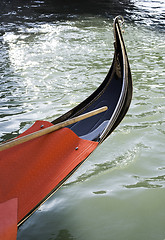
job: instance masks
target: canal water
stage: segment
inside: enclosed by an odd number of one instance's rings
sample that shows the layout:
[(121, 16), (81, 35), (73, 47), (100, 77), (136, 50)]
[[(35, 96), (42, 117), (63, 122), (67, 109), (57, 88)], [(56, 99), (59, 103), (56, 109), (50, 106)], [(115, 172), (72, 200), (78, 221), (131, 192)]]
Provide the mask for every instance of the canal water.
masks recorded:
[(124, 38), (131, 67), (134, 87), (132, 103), (126, 116), (118, 127), (103, 144), (99, 146), (77, 172), (43, 205), (18, 229), (18, 240), (133, 240), (165, 240), (165, 95), (164, 87), (165, 81), (165, 0), (145, 0), (119, 1), (115, 0), (95, 1), (60, 1), (54, 0), (18, 1), (7, 1), (2, 0), (0, 6), (0, 140), (3, 141), (16, 136), (26, 130), (35, 120), (39, 119), (51, 121), (75, 106), (92, 93), (104, 79), (113, 59), (113, 18), (120, 13), (125, 18), (124, 33)]

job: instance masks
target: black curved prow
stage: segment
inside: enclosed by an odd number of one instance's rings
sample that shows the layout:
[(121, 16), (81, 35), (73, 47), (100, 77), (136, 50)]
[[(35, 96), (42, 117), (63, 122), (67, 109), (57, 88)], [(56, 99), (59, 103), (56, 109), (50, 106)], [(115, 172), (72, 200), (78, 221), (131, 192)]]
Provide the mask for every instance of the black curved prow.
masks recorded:
[(115, 38), (114, 46), (115, 50), (113, 62), (111, 67), (105, 79), (95, 92), (93, 93), (86, 99), (81, 103), (63, 115), (52, 122), (54, 124), (58, 123), (87, 112), (106, 105), (108, 109), (105, 113), (101, 113), (96, 116), (84, 120), (74, 124), (68, 127), (72, 130), (80, 137), (84, 139), (96, 141), (100, 143), (106, 139), (109, 135), (118, 125), (124, 117), (129, 108), (132, 97), (132, 81), (130, 68), (124, 42), (121, 31), (120, 24), (120, 18), (116, 17), (114, 21), (114, 40)]

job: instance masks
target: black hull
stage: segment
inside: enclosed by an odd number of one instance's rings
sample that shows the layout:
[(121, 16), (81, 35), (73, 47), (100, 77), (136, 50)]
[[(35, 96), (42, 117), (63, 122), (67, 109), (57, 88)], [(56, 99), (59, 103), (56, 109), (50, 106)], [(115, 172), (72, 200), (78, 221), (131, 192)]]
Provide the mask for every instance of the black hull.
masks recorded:
[(78, 123), (74, 124), (68, 127), (72, 130), (80, 137), (88, 140), (97, 141), (100, 143), (104, 141), (114, 130), (119, 124), (124, 117), (128, 110), (132, 97), (132, 82), (131, 73), (125, 46), (120, 27), (119, 22), (119, 18), (117, 17), (114, 22), (114, 33), (115, 43), (114, 41), (115, 50), (113, 62), (111, 67), (105, 79), (98, 89), (85, 100), (74, 108), (60, 117), (54, 120), (52, 123), (55, 124), (66, 120), (79, 115), (103, 106), (106, 105), (108, 106), (108, 110), (106, 113), (102, 113), (97, 116), (84, 120)]

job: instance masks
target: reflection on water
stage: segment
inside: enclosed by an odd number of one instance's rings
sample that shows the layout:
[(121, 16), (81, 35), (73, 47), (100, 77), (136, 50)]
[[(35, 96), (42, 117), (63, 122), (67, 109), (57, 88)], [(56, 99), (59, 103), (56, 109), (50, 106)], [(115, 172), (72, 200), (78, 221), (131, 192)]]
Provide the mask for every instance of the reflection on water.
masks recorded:
[(84, 171), (86, 172), (81, 174), (79, 173), (77, 177), (76, 174), (75, 172), (75, 178), (74, 176), (65, 183), (65, 186), (68, 186), (74, 184), (72, 183), (77, 183), (87, 181), (91, 178), (110, 170), (110, 169), (119, 168), (121, 167), (122, 168), (129, 164), (136, 159), (137, 155), (138, 155), (139, 149), (145, 147), (140, 144), (137, 144), (135, 148), (130, 150), (130, 151), (120, 154), (116, 154), (118, 155), (114, 156), (114, 160), (109, 161), (109, 158), (107, 161), (101, 162), (99, 156), (98, 159), (98, 163), (95, 162), (89, 169), (88, 171)]
[[(55, 239), (56, 240), (76, 240), (76, 238), (72, 237), (68, 230), (64, 229), (63, 229), (59, 231), (59, 233)], [(51, 239), (53, 240), (53, 238)]]
[(112, 61), (114, 51), (113, 47), (112, 18), (118, 14), (123, 14), (126, 20), (124, 37), (131, 66), (134, 85), (133, 99), (128, 113), (124, 120), (111, 136), (100, 146), (96, 150), (81, 167), (53, 197), (47, 202), (28, 220), (19, 228), (18, 239), (42, 240), (50, 239), (109, 240), (110, 235), (112, 240), (121, 239), (125, 240), (154, 239), (164, 239), (164, 221), (165, 217), (164, 204), (165, 173), (164, 154), (165, 116), (164, 81), (165, 43), (164, 30), (164, 4), (163, 0), (147, 1), (118, 1), (114, 0), (104, 1), (73, 1), (42, 0), (38, 1), (14, 1), (13, 4), (3, 0), (0, 4), (0, 61), (0, 136), (2, 141), (14, 137), (26, 129), (37, 119), (42, 119), (51, 121), (80, 102), (94, 91), (104, 79)]
[(136, 184), (124, 186), (127, 188), (159, 188), (164, 187), (165, 179), (165, 175), (161, 175), (163, 176), (158, 176), (147, 179), (145, 179), (143, 180), (138, 177), (140, 176), (135, 176), (135, 180), (136, 179), (139, 181)]

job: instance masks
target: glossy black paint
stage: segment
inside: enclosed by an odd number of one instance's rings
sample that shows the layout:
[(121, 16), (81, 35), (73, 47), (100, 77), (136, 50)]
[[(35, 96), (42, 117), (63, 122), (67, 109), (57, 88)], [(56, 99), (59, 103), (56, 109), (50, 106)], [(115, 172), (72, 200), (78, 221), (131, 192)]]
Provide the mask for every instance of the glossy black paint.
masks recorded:
[(108, 110), (105, 112), (79, 122), (68, 127), (75, 132), (79, 136), (85, 139), (101, 142), (115, 129), (124, 117), (129, 107), (132, 97), (132, 81), (130, 69), (124, 42), (121, 31), (119, 22), (119, 18), (116, 18), (114, 24), (115, 50), (113, 62), (111, 67), (104, 81), (95, 92), (84, 101), (74, 108), (51, 123), (55, 124), (87, 112), (103, 106), (108, 106)]

